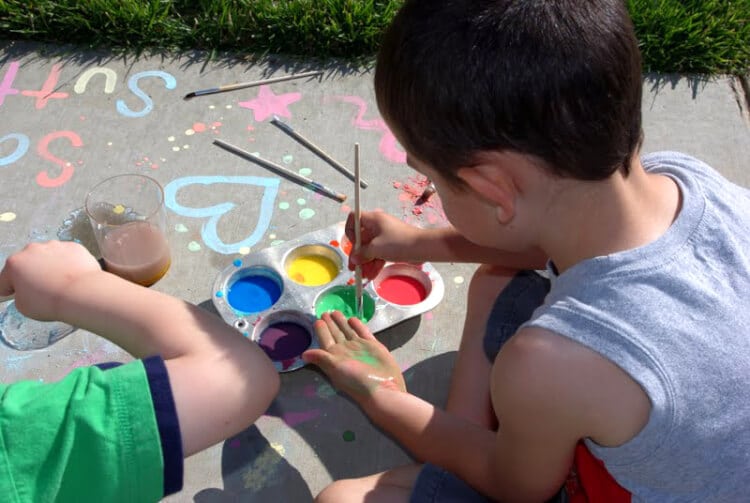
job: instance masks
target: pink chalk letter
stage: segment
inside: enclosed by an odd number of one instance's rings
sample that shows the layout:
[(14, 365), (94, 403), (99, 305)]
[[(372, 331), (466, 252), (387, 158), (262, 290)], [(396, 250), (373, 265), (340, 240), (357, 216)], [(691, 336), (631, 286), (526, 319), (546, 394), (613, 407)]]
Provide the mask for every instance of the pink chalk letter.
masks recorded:
[(40, 109), (44, 108), (50, 99), (63, 99), (68, 98), (68, 93), (58, 92), (53, 92), (58, 82), (61, 71), (61, 64), (54, 64), (42, 88), (38, 91), (25, 90), (21, 92), (25, 96), (36, 97), (35, 109)]
[(14, 95), (19, 93), (19, 89), (12, 88), (12, 85), (18, 70), (19, 66), (19, 62), (15, 61), (10, 63), (9, 67), (4, 76), (2, 83), (0, 83), (0, 105), (2, 105), (4, 101), (5, 96)]
[(80, 137), (75, 133), (71, 131), (57, 131), (47, 135), (40, 140), (37, 150), (38, 154), (43, 158), (61, 167), (61, 173), (55, 177), (50, 177), (47, 171), (42, 171), (37, 174), (36, 181), (39, 186), (47, 188), (52, 188), (60, 186), (67, 182), (72, 176), (75, 169), (72, 163), (60, 159), (51, 154), (48, 150), (49, 143), (54, 140), (62, 137), (67, 138), (74, 147), (81, 147), (83, 143)]

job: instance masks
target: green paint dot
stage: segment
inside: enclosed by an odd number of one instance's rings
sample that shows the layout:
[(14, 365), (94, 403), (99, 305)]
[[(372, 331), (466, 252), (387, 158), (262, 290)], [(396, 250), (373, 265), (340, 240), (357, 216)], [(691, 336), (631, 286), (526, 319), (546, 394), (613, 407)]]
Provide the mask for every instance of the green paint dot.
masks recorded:
[(298, 171), (300, 175), (304, 176), (308, 176), (308, 177), (312, 174), (312, 170), (309, 168), (302, 168)]
[(290, 206), (291, 205), (287, 202), (280, 202), (278, 206), (281, 210), (287, 210)]
[(354, 432), (349, 430), (345, 430), (342, 435), (345, 442), (350, 442), (354, 441), (356, 437)]
[(188, 232), (188, 228), (183, 224), (181, 223), (175, 225), (175, 231), (181, 233), (183, 233)]
[(286, 242), (283, 240), (275, 240), (270, 243), (270, 246), (276, 246), (280, 244)]
[(286, 164), (290, 164), (293, 160), (294, 159), (292, 155), (285, 155), (284, 157), (283, 155), (282, 161)]
[(299, 213), (299, 217), (304, 220), (310, 219), (311, 218), (315, 215), (315, 211), (310, 208), (303, 208)]
[(306, 204), (306, 200), (303, 198), (298, 198), (296, 202), (297, 202), (297, 204), (301, 206), (305, 206)]
[(192, 252), (196, 252), (201, 250), (201, 245), (195, 241), (191, 241), (188, 245), (188, 250)]

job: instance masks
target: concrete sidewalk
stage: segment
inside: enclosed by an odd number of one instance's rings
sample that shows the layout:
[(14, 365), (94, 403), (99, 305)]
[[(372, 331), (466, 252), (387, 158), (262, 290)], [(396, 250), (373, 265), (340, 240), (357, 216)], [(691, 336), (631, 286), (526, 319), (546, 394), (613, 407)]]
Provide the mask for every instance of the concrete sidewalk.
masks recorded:
[[(426, 182), (406, 168), (403, 154), (377, 113), (369, 72), (330, 64), (322, 79), (304, 79), (184, 100), (183, 96), (192, 91), (319, 68), (272, 59), (256, 63), (227, 60), (206, 61), (202, 54), (124, 58), (104, 54), (54, 51), (51, 47), (5, 42), (0, 53), (0, 262), (29, 241), (62, 238), (91, 239), (81, 209), (86, 191), (103, 178), (119, 173), (140, 172), (158, 179), (167, 188), (173, 267), (154, 288), (178, 296), (212, 310), (212, 287), (216, 274), (238, 257), (344, 220), (353, 202), (352, 182), (268, 123), (275, 113), (346, 166), (353, 165), (353, 143), (361, 144), (362, 176), (370, 185), (362, 193), (364, 209), (380, 208), (422, 227), (447, 225), (437, 196), (415, 211), (414, 203)], [(308, 501), (332, 480), (365, 475), (411, 461), (407, 453), (370, 424), (354, 404), (334, 391), (317, 369), (306, 368), (282, 375), (282, 391), (267, 414), (249, 430), (186, 461), (184, 490), (167, 501), (227, 502), (232, 501)], [(708, 81), (674, 76), (649, 76), (644, 81), (644, 152), (666, 149), (683, 151), (701, 158), (739, 184), (750, 186), (750, 125), (746, 98), (737, 79), (719, 78)], [(475, 266), (470, 264), (435, 264), (446, 285), (445, 298), (435, 309), (377, 334), (394, 352), (414, 393), (442, 405), (463, 322), (467, 286)], [(19, 352), (0, 346), (3, 382), (25, 379), (57, 380), (75, 367), (105, 361), (130, 359), (121, 349), (91, 334), (79, 330), (52, 347), (34, 352)], [(278, 177), (211, 144), (218, 137), (351, 196), (341, 205)]]

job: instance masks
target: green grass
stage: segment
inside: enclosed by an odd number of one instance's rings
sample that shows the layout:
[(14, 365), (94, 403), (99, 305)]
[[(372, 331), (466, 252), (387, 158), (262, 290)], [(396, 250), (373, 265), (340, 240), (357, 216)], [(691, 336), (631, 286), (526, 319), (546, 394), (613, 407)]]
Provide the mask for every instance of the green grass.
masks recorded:
[[(368, 59), (376, 53), (380, 35), (401, 4), (400, 0), (23, 0), (0, 0), (0, 39), (25, 39), (128, 51), (141, 51), (145, 49), (176, 50), (193, 49), (241, 54), (281, 54), (318, 58)], [(750, 71), (750, 0), (628, 0), (644, 58), (644, 69), (652, 72), (703, 74), (741, 74)]]

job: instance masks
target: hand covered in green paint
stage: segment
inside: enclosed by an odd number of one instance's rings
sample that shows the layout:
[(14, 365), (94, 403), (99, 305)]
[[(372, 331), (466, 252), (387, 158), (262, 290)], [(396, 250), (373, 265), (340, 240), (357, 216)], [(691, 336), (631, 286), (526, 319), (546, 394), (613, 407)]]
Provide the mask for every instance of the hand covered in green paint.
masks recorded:
[[(361, 246), (358, 254), (352, 250), (349, 259), (349, 269), (353, 270), (356, 265), (361, 265), (364, 278), (374, 279), (383, 267), (386, 261), (399, 262), (411, 262), (419, 259), (413, 256), (416, 250), (414, 246), (415, 238), (420, 229), (404, 222), (393, 216), (381, 211), (361, 212), (360, 224), (361, 228)], [(350, 213), (347, 220), (345, 230), (347, 237), (351, 242), (355, 242), (354, 214)]]
[(308, 350), (302, 354), (303, 361), (317, 365), (324, 371), (336, 388), (346, 393), (359, 402), (367, 400), (375, 389), (383, 387), (405, 392), (406, 388), (402, 374), (397, 363), (386, 347), (376, 339), (359, 319), (353, 317), (347, 320), (341, 312), (335, 311), (324, 314), (315, 324), (315, 329), (321, 348)]

